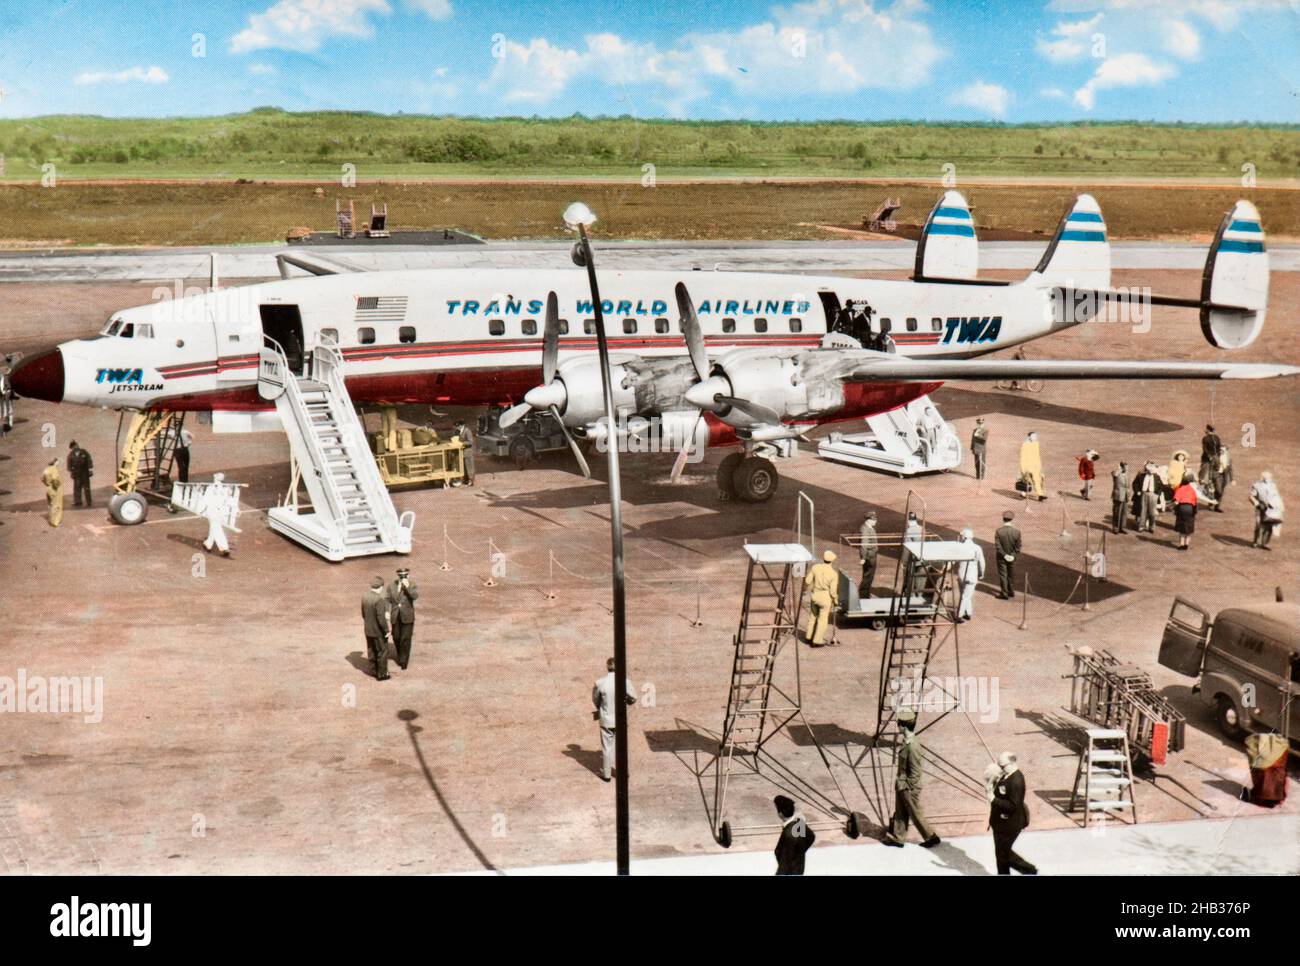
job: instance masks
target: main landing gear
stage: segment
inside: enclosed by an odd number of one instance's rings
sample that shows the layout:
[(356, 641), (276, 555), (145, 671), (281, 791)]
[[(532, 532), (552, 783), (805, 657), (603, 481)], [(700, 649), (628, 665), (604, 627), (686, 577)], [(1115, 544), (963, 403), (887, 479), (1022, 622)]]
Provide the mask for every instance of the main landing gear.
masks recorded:
[(720, 496), (724, 501), (737, 500), (749, 503), (762, 503), (770, 500), (778, 488), (779, 474), (775, 463), (765, 454), (780, 455), (779, 451), (747, 447), (745, 452), (734, 452), (727, 455), (718, 466), (717, 479)]

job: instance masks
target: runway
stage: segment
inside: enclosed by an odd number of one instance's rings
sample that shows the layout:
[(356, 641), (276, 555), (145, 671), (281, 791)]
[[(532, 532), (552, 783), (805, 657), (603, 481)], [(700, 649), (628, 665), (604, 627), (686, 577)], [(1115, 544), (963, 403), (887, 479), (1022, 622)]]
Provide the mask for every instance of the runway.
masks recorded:
[[(316, 259), (337, 257), (368, 271), (438, 268), (447, 269), (523, 268), (546, 269), (572, 268), (568, 243), (530, 241), (430, 248), (338, 246), (323, 250), (281, 245), (172, 249), (22, 251), (0, 253), (0, 282), (143, 282), (157, 280), (207, 280), (211, 253), (217, 253), (220, 279), (233, 282), (279, 276), (276, 255), (288, 252)], [(905, 241), (750, 242), (608, 242), (596, 240), (600, 267), (605, 270), (659, 269), (684, 271), (711, 270), (829, 274), (911, 270), (915, 256), (915, 245)], [(1153, 242), (1112, 243), (1112, 267), (1117, 270), (1202, 270), (1207, 252), (1204, 246)], [(980, 245), (981, 269), (992, 271), (1031, 271), (1045, 250), (1041, 243), (989, 242)], [(1300, 272), (1300, 246), (1270, 246), (1270, 264), (1273, 272)]]

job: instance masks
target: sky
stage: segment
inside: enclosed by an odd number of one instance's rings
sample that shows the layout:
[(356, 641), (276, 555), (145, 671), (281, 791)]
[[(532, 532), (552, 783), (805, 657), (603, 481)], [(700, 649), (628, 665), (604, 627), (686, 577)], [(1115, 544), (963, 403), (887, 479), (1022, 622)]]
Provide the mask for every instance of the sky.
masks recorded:
[(809, 0), (779, 5), (731, 0), (607, 0), (586, 5), (527, 0), (511, 3), (455, 0), (4, 0), (0, 8), (0, 118), (71, 113), (137, 117), (219, 115), (260, 107), (496, 116), (630, 115), (645, 118), (781, 120), (935, 120), (1029, 122), (1091, 120), (1300, 123), (1300, 0), (931, 0)]

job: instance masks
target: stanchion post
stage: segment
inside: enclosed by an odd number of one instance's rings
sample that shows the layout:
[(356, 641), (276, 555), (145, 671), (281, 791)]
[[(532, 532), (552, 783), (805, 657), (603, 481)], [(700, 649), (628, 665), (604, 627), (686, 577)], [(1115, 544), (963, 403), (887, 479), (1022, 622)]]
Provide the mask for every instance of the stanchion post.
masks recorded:
[(439, 566), (439, 570), (445, 572), (450, 571), (452, 568), (449, 562), (448, 555), (448, 530), (446, 524), (443, 525), (443, 547), (444, 551), (442, 564)]
[(1018, 629), (1022, 630), (1027, 630), (1027, 606), (1029, 594), (1029, 579), (1027, 574), (1025, 574), (1023, 580), (1022, 607), (1022, 619)]
[(697, 597), (696, 616), (691, 622), (691, 626), (697, 628), (704, 626), (701, 613), (702, 584), (701, 580), (697, 577)]
[(544, 596), (548, 600), (555, 600), (556, 596), (554, 589), (554, 552), (548, 549), (548, 589)]

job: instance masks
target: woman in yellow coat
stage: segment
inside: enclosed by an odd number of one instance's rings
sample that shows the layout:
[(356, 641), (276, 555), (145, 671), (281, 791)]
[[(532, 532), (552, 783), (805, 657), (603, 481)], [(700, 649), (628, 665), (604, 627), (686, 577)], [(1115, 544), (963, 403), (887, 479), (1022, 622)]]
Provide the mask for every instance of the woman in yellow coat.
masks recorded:
[(1167, 481), (1170, 488), (1176, 491), (1186, 477), (1188, 456), (1187, 451), (1179, 450), (1174, 453), (1167, 469)]
[(62, 483), (56, 458), (50, 462), (42, 473), (41, 480), (46, 489), (47, 509), (47, 519), (50, 527), (58, 527), (61, 523), (63, 512), (63, 498)]
[[(1040, 501), (1046, 499), (1041, 457), (1037, 434), (1031, 431), (1022, 445), (1020, 453), (1020, 472), (1022, 480), (1027, 480), (1032, 489), (1035, 496)], [(1029, 491), (1025, 490), (1025, 499), (1029, 498)]]

